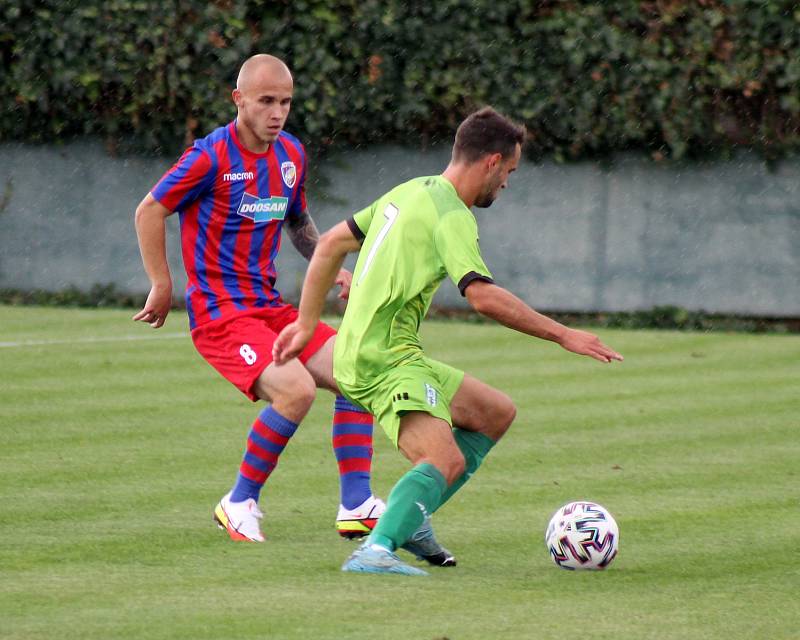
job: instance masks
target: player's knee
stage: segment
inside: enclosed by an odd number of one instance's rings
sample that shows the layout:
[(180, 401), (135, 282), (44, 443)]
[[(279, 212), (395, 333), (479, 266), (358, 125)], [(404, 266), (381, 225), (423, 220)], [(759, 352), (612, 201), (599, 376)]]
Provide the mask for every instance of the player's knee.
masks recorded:
[(493, 413), (493, 435), (495, 440), (501, 438), (507, 431), (515, 419), (517, 410), (515, 405), (509, 396), (505, 394), (500, 394), (498, 400), (497, 405)]
[(505, 408), (504, 419), (503, 423), (504, 425), (504, 430), (508, 430), (511, 425), (515, 419), (517, 414), (517, 409), (513, 401), (508, 397), (508, 402)]
[(306, 413), (310, 410), (316, 395), (316, 386), (313, 379), (309, 376), (308, 378), (298, 382), (296, 386), (290, 391), (292, 400), (299, 409)]
[(272, 389), (270, 395), (273, 406), (282, 415), (295, 422), (300, 422), (310, 410), (316, 395), (316, 386), (311, 376), (306, 373), (306, 375), (297, 376), (276, 388)]

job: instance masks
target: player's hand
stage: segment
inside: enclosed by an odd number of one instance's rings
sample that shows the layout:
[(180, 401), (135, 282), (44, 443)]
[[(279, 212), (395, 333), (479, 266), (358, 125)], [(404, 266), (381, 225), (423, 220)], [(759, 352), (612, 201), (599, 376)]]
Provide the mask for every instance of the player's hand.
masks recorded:
[(273, 360), (276, 365), (281, 365), (298, 356), (312, 338), (314, 331), (314, 327), (308, 328), (304, 327), (299, 320), (286, 326), (277, 337), (273, 345)]
[(597, 336), (588, 332), (568, 328), (558, 343), (565, 349), (581, 355), (585, 355), (609, 364), (612, 360), (622, 361), (624, 357), (602, 343)]
[(148, 323), (152, 328), (158, 328), (163, 325), (170, 310), (172, 299), (172, 287), (170, 283), (169, 285), (153, 285), (143, 308), (131, 318), (135, 321), (140, 321)]
[(340, 269), (335, 281), (335, 283), (341, 287), (338, 297), (343, 300), (348, 300), (352, 281), (352, 273), (346, 269)]

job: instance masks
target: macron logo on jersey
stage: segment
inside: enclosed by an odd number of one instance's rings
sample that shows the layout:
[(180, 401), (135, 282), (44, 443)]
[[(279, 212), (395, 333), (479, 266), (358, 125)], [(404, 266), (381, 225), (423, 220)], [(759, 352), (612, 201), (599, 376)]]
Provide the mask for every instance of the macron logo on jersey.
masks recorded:
[(284, 219), (288, 209), (288, 198), (277, 196), (271, 196), (267, 198), (260, 198), (245, 192), (241, 202), (237, 210), (237, 214), (244, 217), (252, 220), (257, 223)]
[(227, 173), (223, 174), (223, 182), (229, 182), (245, 180), (254, 180), (254, 172), (239, 172), (237, 173)]

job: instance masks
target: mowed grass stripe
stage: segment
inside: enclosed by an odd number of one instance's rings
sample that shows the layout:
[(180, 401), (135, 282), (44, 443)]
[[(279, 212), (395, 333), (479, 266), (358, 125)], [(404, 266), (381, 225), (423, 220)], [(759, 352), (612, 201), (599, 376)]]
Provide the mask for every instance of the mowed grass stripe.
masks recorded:
[[(0, 496), (6, 509), (0, 527), (0, 616), (3, 638), (407, 638), (558, 638), (577, 633), (594, 638), (796, 638), (797, 533), (800, 529), (797, 426), (800, 337), (600, 330), (603, 340), (626, 355), (626, 363), (607, 367), (495, 326), (447, 322), (424, 324), (423, 338), (430, 355), (460, 367), (505, 390), (518, 404), (517, 422), (462, 493), (436, 515), (437, 533), (459, 557), (459, 567), (416, 580), (347, 576), (338, 567), (354, 546), (338, 539), (332, 525), (339, 493), (330, 442), (331, 395), (323, 392), (287, 450), (264, 492), (266, 544), (233, 545), (211, 523), (211, 508), (232, 482), (256, 408), (222, 380), (196, 355), (189, 339), (117, 343), (113, 336), (153, 330), (131, 324), (129, 311), (0, 308), (0, 341), (55, 340), (74, 343), (0, 350)], [(605, 503), (620, 523), (622, 544), (619, 559), (603, 574), (568, 573), (552, 567), (543, 544), (544, 525), (562, 503), (583, 497)], [(377, 431), (374, 485), (383, 497), (407, 466)], [(165, 330), (185, 330), (185, 318), (173, 313)], [(94, 335), (110, 339), (107, 343), (75, 342)]]

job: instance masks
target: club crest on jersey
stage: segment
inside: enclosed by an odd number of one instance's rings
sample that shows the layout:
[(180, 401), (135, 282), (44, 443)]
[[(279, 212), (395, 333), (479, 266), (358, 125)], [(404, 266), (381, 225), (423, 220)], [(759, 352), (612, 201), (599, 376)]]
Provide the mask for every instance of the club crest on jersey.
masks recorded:
[(236, 213), (241, 216), (252, 220), (256, 223), (267, 222), (273, 220), (284, 220), (288, 207), (288, 197), (271, 196), (267, 198), (261, 198), (245, 192)]
[(296, 182), (297, 177), (297, 173), (295, 164), (292, 161), (282, 162), (280, 169), (283, 180), (287, 187), (293, 188)]

